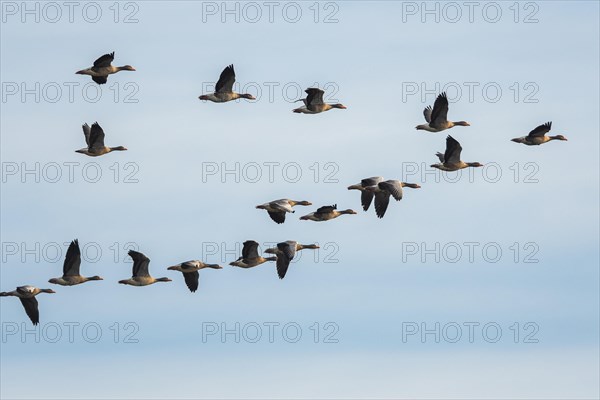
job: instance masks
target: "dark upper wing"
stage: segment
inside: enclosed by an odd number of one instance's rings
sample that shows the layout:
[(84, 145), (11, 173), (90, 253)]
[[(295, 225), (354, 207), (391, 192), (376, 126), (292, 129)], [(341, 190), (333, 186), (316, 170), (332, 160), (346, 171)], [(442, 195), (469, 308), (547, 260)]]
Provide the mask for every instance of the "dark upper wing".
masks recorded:
[(280, 253), (279, 253), (276, 260), (276, 266), (278, 275), (280, 279), (284, 278), (287, 272), (290, 263), (290, 259), (287, 258), (284, 254)]
[(246, 259), (250, 259), (257, 258), (258, 256), (258, 244), (256, 241), (250, 240), (243, 243), (242, 256), (242, 258)]
[(135, 276), (149, 277), (149, 270), (148, 270), (150, 259), (143, 254), (133, 250), (129, 250), (128, 254), (133, 260), (134, 262), (132, 271), (132, 275)]
[(380, 182), (378, 186), (379, 186), (379, 188), (386, 191), (394, 197), (394, 199), (398, 201), (402, 199), (403, 193), (402, 188), (402, 184), (400, 181), (396, 180), (387, 180), (389, 181)]
[(87, 145), (89, 146), (90, 140), (90, 128), (88, 124), (86, 122), (82, 127)]
[(434, 125), (446, 122), (447, 120), (448, 106), (448, 102), (447, 97), (445, 92), (442, 92), (437, 98), (434, 104), (433, 109), (431, 113), (431, 117), (430, 123)]
[(533, 130), (528, 134), (528, 137), (539, 137), (543, 136), (551, 130), (551, 126), (552, 122), (547, 122), (547, 123), (540, 125)]
[(98, 84), (103, 84), (107, 83), (107, 80), (108, 76), (92, 76), (92, 80)]
[(95, 61), (93, 65), (94, 68), (99, 68), (106, 67), (110, 66), (112, 62), (114, 59), (114, 52), (108, 54), (106, 54), (102, 56)]
[(284, 278), (287, 272), (289, 265), (291, 261), (294, 257), (296, 250), (296, 244), (294, 243), (292, 244), (288, 242), (277, 243), (277, 247), (279, 251), (277, 255), (276, 265), (279, 278), (282, 279)]
[(373, 199), (373, 192), (372, 192), (365, 190), (361, 191), (361, 203), (364, 211), (368, 210)]
[(462, 149), (461, 144), (449, 135), (448, 134), (446, 141), (446, 150), (444, 154), (444, 159), (446, 163), (452, 164), (460, 162), (460, 157)]
[(443, 153), (437, 152), (436, 155), (442, 164), (443, 162), (444, 164), (445, 159), (445, 155)]
[(199, 281), (199, 273), (198, 271), (195, 271), (191, 272), (183, 273), (184, 279), (187, 286), (192, 293), (196, 291), (198, 289)]
[(105, 134), (103, 130), (96, 121), (92, 126), (90, 132), (90, 142), (88, 148), (93, 151), (93, 150), (100, 149), (104, 147), (104, 142)]
[(223, 70), (217, 83), (216, 82), (215, 92), (226, 92), (224, 93), (232, 92), (233, 88), (233, 85), (235, 81), (235, 74), (233, 65), (229, 65)]
[(24, 308), (26, 313), (29, 317), (34, 326), (39, 323), (39, 318), (38, 301), (34, 296), (30, 298), (19, 298)]
[(71, 243), (67, 251), (63, 266), (63, 275), (70, 276), (77, 276), (80, 274), (81, 254), (77, 238), (71, 242)]
[(381, 192), (381, 191), (375, 193), (375, 208), (376, 214), (378, 218), (383, 218), (388, 207), (390, 194), (387, 192)]
[(287, 242), (282, 242), (277, 244), (277, 247), (279, 251), (283, 252), (286, 256), (288, 258), (291, 260), (294, 258), (296, 251), (296, 247), (297, 243), (293, 241), (285, 241)]
[(304, 91), (307, 93), (306, 104), (307, 106), (312, 105), (319, 105), (324, 104), (323, 97), (324, 91), (320, 89), (316, 88), (309, 88)]
[(330, 213), (337, 209), (337, 205), (333, 205), (331, 206), (323, 206), (317, 209), (315, 213), (316, 214), (323, 214)]
[(427, 106), (424, 110), (423, 112), (426, 122), (431, 122), (432, 111), (432, 107), (431, 106)]
[(286, 214), (285, 212), (276, 212), (268, 211), (268, 213), (272, 220), (279, 224), (284, 223)]
[(371, 178), (366, 178), (361, 180), (361, 185), (364, 189), (364, 187), (372, 186), (376, 185), (384, 179), (381, 177), (369, 177)]

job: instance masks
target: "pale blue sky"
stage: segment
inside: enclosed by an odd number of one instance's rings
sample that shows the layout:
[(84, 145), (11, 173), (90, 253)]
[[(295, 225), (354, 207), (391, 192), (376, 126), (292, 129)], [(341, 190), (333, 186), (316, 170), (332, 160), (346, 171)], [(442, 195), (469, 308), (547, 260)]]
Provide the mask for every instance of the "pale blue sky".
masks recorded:
[[(290, 24), (276, 11), (275, 20), (255, 23), (202, 15), (203, 2), (137, 2), (136, 24), (113, 23), (112, 2), (101, 3), (103, 18), (96, 24), (87, 23), (76, 10), (74, 22), (39, 23), (4, 13), (1, 28), (2, 114), (1, 156), (3, 168), (64, 165), (58, 183), (13, 175), (3, 176), (1, 199), (2, 261), (0, 291), (26, 284), (49, 288), (48, 278), (59, 276), (63, 262), (36, 261), (22, 250), (73, 240), (103, 251), (99, 261), (82, 263), (82, 274), (103, 276), (105, 280), (70, 288), (54, 287), (58, 294), (40, 296), (41, 328), (73, 322), (98, 324), (104, 333), (98, 343), (88, 343), (77, 330), (73, 344), (63, 337), (56, 343), (6, 333), (14, 327), (32, 328), (17, 298), (0, 301), (2, 325), (0, 391), (1, 398), (187, 398), (218, 397), (595, 398), (599, 397), (598, 214), (599, 3), (540, 1), (532, 9), (519, 2), (519, 23), (514, 22), (513, 2), (499, 2), (503, 15), (497, 23), (487, 22), (476, 8), (475, 21), (439, 22), (401, 13), (416, 2), (337, 2), (337, 23), (314, 23), (313, 2), (298, 2), (303, 18)], [(472, 123), (449, 131), (463, 146), (463, 159), (489, 165), (451, 184), (432, 175), (403, 177), (403, 171), (436, 163), (435, 152), (443, 150), (446, 133), (431, 134), (413, 129), (422, 122), (422, 108), (435, 100), (435, 94), (402, 96), (407, 85), (457, 84), (465, 91), (450, 103), (449, 117)], [(250, 238), (262, 243), (292, 240), (333, 244), (316, 255), (305, 252), (281, 282), (272, 263), (246, 271), (226, 265), (236, 257), (202, 254), (212, 243), (225, 244), (225, 251)], [(360, 210), (359, 195), (345, 187), (373, 174), (420, 183), (422, 190), (407, 190), (401, 203), (392, 202), (383, 220)], [(298, 343), (288, 343), (277, 330), (274, 343), (202, 337), (203, 323), (236, 324), (297, 323), (304, 333)], [(504, 331), (498, 343), (486, 343), (478, 330), (473, 344), (464, 337), (456, 343), (412, 336), (402, 341), (403, 323), (429, 324), (497, 323)], [(264, 95), (256, 101), (221, 104), (199, 102), (203, 83), (214, 82), (226, 65), (234, 63), (240, 86), (258, 83)], [(281, 86), (306, 87), (315, 83), (339, 88), (334, 97), (349, 108), (315, 116), (292, 114), (295, 104), (281, 94)], [(274, 182), (201, 177), (208, 162), (231, 167), (237, 162), (244, 166), (276, 162), (301, 166), (302, 178), (293, 184), (277, 168)], [(73, 72), (91, 65), (98, 56), (115, 50), (115, 65), (131, 64), (138, 70), (110, 76), (98, 103), (84, 100), (81, 89), (92, 80)], [(123, 261), (126, 243), (133, 242), (151, 259), (150, 270), (155, 277), (170, 276), (174, 282), (139, 289), (116, 284), (131, 274), (131, 261)], [(107, 145), (124, 145), (130, 150), (92, 159), (73, 152), (84, 145), (80, 125), (97, 121), (105, 128)], [(200, 291), (190, 295), (180, 274), (165, 269), (176, 262), (200, 258), (225, 264), (223, 271), (201, 271)], [(280, 226), (254, 205), (282, 197), (313, 201), (314, 207), (301, 207)], [(431, 248), (458, 243), (464, 253), (456, 264), (402, 253), (411, 242)], [(570, 139), (530, 148), (509, 141), (550, 120), (554, 132)], [(324, 224), (298, 220), (299, 216), (333, 202), (360, 212)], [(22, 84), (66, 88), (56, 103), (6, 93)], [(486, 262), (479, 249), (496, 243), (504, 252), (497, 263)], [(336, 323), (338, 343), (323, 343), (323, 324)], [(523, 343), (524, 323), (536, 323), (538, 343)], [(126, 322), (138, 324), (137, 343), (123, 343)], [(82, 167), (102, 170), (99, 183), (88, 183), (81, 176)], [(487, 101), (480, 89), (485, 85), (502, 88), (498, 102)], [(137, 183), (123, 183), (127, 162), (135, 163)], [(529, 242), (535, 243), (537, 263), (523, 263)], [(480, 243), (471, 263), (464, 242)], [(68, 162), (78, 162), (72, 184), (66, 177)], [(319, 343), (314, 343), (311, 327), (317, 321), (321, 328)], [(125, 103), (122, 96), (135, 88), (137, 103)], [(277, 83), (272, 102), (266, 97), (267, 82)], [(66, 86), (76, 83), (74, 102), (68, 102)], [(118, 322), (122, 334), (115, 345), (111, 328)], [(489, 182), (496, 165), (503, 174), (496, 184)], [(513, 323), (520, 323), (519, 343), (513, 343)], [(320, 19), (336, 8), (320, 3)], [(469, 102), (466, 81), (478, 84)], [(538, 22), (525, 24), (521, 20), (534, 11)], [(323, 176), (332, 170), (337, 183), (326, 183)], [(516, 264), (511, 246), (516, 242), (521, 249)], [(537, 182), (524, 183), (525, 175), (533, 171)], [(20, 247), (16, 255), (6, 253), (12, 242)], [(118, 263), (113, 258), (114, 242), (120, 249)], [(113, 180), (115, 162), (120, 173), (117, 184)], [(117, 86), (121, 92), (117, 103), (112, 97)], [(315, 162), (321, 175), (314, 183)], [(528, 93), (537, 103), (524, 102)]]

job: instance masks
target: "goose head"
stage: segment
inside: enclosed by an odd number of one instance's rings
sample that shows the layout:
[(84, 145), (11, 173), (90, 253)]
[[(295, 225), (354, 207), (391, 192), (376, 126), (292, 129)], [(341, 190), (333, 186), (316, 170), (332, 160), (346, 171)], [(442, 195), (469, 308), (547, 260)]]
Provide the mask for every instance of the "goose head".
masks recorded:
[(468, 162), (470, 163), (465, 163), (470, 167), (483, 167), (484, 165), (478, 162)]
[(115, 147), (110, 147), (111, 151), (125, 151), (128, 149), (123, 146), (119, 146)]
[(88, 281), (92, 281), (103, 280), (103, 278), (99, 276), (94, 276), (86, 278)]
[(407, 187), (415, 189), (421, 188), (421, 186), (417, 184), (402, 182), (402, 187)]
[(342, 214), (357, 214), (357, 212), (351, 209), (345, 209), (347, 210), (343, 210), (338, 213)]
[(346, 109), (348, 108), (342, 104), (338, 103), (334, 104), (331, 104), (331, 108)]
[(245, 94), (240, 94), (239, 97), (242, 98), (252, 100), (256, 100), (256, 98), (252, 95), (247, 93)]
[(308, 201), (294, 201), (295, 205), (308, 206), (312, 205), (312, 203)]
[(567, 141), (567, 138), (562, 135), (558, 135), (554, 136), (550, 136), (551, 141), (552, 140), (556, 140)]
[(129, 65), (127, 65), (117, 68), (122, 71), (135, 71), (137, 70), (133, 67)]
[(50, 289), (40, 289), (40, 293), (57, 293), (54, 290)]
[(458, 122), (453, 122), (453, 125), (456, 126), (471, 126), (470, 123), (469, 123), (465, 121), (456, 121)]

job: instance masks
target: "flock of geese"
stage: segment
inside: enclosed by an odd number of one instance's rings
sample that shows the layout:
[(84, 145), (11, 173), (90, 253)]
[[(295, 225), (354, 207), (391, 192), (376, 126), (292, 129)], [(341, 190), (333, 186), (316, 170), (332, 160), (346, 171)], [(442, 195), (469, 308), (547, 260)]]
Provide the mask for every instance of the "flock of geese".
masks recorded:
[[(301, 244), (295, 241), (284, 241), (264, 251), (274, 256), (262, 257), (258, 251), (258, 242), (251, 240), (243, 242), (242, 256), (229, 264), (241, 268), (250, 268), (275, 260), (278, 277), (283, 280), (296, 252), (306, 249), (319, 249), (317, 244)], [(403, 198), (403, 187), (418, 189), (420, 185), (396, 180), (385, 180), (381, 177), (369, 177), (347, 188), (361, 192), (361, 204), (364, 211), (368, 210), (373, 200), (376, 216), (383, 219), (391, 197), (398, 202)], [(467, 121), (448, 121), (448, 100), (445, 93), (441, 93), (435, 101), (433, 107), (427, 106), (423, 112), (426, 123), (416, 126), (417, 131), (440, 132), (458, 126), (471, 126)], [(80, 274), (81, 254), (77, 238), (70, 244), (65, 257), (62, 277), (49, 279), (49, 283), (65, 286), (71, 286), (104, 279), (98, 276), (85, 277)], [(219, 103), (240, 99), (256, 100), (253, 95), (234, 92), (235, 74), (233, 65), (229, 65), (222, 72), (216, 84), (214, 93), (201, 95), (198, 99)], [(470, 167), (483, 167), (480, 162), (465, 162), (461, 160), (462, 147), (458, 141), (447, 135), (445, 153), (435, 153), (440, 162), (430, 166), (445, 171), (455, 171)], [(154, 278), (149, 273), (150, 259), (140, 252), (129, 250), (128, 255), (133, 259), (132, 278), (118, 281), (122, 285), (145, 286), (160, 282), (172, 282), (168, 277)], [(82, 126), (87, 147), (75, 151), (93, 157), (101, 156), (114, 151), (126, 151), (124, 146), (109, 147), (104, 144), (105, 133), (96, 121), (91, 127), (87, 123)], [(39, 324), (39, 311), (36, 296), (41, 293), (56, 293), (51, 289), (42, 289), (26, 284), (8, 292), (0, 292), (0, 296), (14, 296), (19, 298), (33, 325)], [(89, 75), (98, 85), (107, 83), (109, 75), (122, 71), (137, 71), (130, 65), (113, 67), (114, 51), (97, 59), (91, 67), (79, 71), (75, 74)], [(304, 106), (293, 109), (293, 113), (316, 114), (334, 109), (347, 109), (343, 104), (326, 104), (323, 99), (324, 91), (317, 88), (307, 88), (307, 98), (296, 100), (303, 102)], [(195, 293), (199, 284), (199, 269), (223, 269), (219, 264), (208, 264), (198, 260), (192, 260), (168, 267), (167, 270), (180, 271), (189, 290)], [(255, 206), (266, 211), (276, 224), (284, 224), (287, 213), (294, 213), (294, 206), (311, 206), (312, 202), (282, 199)], [(563, 135), (547, 136), (552, 124), (548, 122), (533, 129), (527, 136), (510, 139), (514, 142), (531, 146), (540, 145), (553, 140), (567, 141)], [(339, 210), (336, 204), (318, 207), (315, 211), (300, 217), (300, 220), (317, 221), (328, 221), (343, 215), (358, 214), (353, 209)]]

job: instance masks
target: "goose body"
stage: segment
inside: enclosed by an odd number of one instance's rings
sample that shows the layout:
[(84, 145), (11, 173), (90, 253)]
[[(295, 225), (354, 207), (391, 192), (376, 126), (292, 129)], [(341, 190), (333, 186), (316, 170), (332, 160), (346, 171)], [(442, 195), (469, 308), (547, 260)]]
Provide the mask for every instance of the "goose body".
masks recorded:
[(267, 203), (255, 206), (258, 209), (262, 209), (267, 211), (272, 220), (278, 224), (281, 224), (285, 222), (286, 213), (294, 213), (293, 207), (297, 205), (308, 206), (313, 204), (307, 201), (299, 201), (287, 199), (280, 199)]
[(293, 110), (294, 113), (315, 114), (323, 112), (330, 110), (334, 108), (341, 109), (346, 109), (347, 107), (342, 104), (328, 104), (324, 102), (323, 97), (324, 91), (320, 89), (316, 88), (309, 88), (304, 91), (307, 93), (307, 97), (304, 99), (296, 100), (304, 102), (304, 106)]
[(248, 240), (243, 243), (242, 256), (235, 261), (230, 263), (231, 266), (235, 266), (243, 268), (251, 268), (259, 265), (264, 263), (268, 261), (276, 261), (276, 257), (263, 257), (258, 254), (258, 243), (252, 240)]
[(217, 103), (222, 103), (227, 102), (241, 98), (255, 100), (256, 98), (250, 94), (240, 94), (233, 91), (233, 86), (235, 82), (235, 73), (233, 65), (228, 65), (222, 72), (216, 84), (214, 93), (199, 96), (199, 100), (205, 100)]
[(293, 259), (297, 251), (305, 249), (317, 249), (320, 247), (315, 244), (304, 245), (299, 243), (295, 241), (286, 241), (277, 244), (277, 247), (267, 249), (264, 253), (275, 254), (277, 258), (276, 262), (277, 272), (280, 279), (284, 278), (287, 272), (290, 263)]
[(100, 156), (115, 151), (123, 151), (127, 150), (124, 146), (108, 147), (104, 145), (105, 134), (103, 130), (97, 122), (94, 122), (91, 128), (86, 122), (82, 127), (87, 146), (87, 147), (75, 151), (92, 157)]
[(350, 209), (338, 211), (337, 209), (337, 205), (333, 205), (331, 206), (324, 206), (319, 208), (314, 212), (301, 217), (299, 218), (302, 220), (309, 220), (318, 222), (331, 220), (336, 218), (342, 215), (349, 214), (357, 214), (355, 211)]
[(362, 179), (360, 183), (353, 185), (349, 186), (347, 190), (359, 190), (361, 193), (361, 204), (364, 211), (368, 210), (372, 202), (374, 195), (373, 191), (367, 190), (368, 187), (376, 185), (380, 182), (383, 181), (383, 177), (378, 176), (374, 177)]
[(128, 254), (133, 260), (132, 276), (131, 278), (119, 281), (120, 284), (125, 284), (133, 286), (145, 286), (153, 284), (157, 282), (169, 282), (172, 280), (166, 277), (155, 279), (149, 273), (149, 265), (150, 259), (143, 254), (134, 250), (130, 250)]
[(51, 283), (66, 286), (71, 286), (76, 285), (90, 281), (103, 280), (100, 276), (85, 277), (80, 274), (81, 254), (77, 238), (76, 239), (71, 242), (66, 254), (63, 266), (63, 276), (58, 278), (53, 278), (48, 281)]
[(39, 314), (38, 303), (36, 296), (40, 293), (57, 293), (51, 289), (40, 289), (36, 287), (30, 285), (26, 285), (15, 288), (16, 290), (8, 292), (0, 292), (0, 297), (10, 296), (14, 296), (19, 298), (25, 310), (33, 325), (37, 325), (39, 322)]
[(440, 161), (441, 162), (430, 166), (445, 171), (455, 171), (469, 167), (482, 167), (483, 164), (476, 162), (465, 162), (460, 159), (462, 148), (459, 142), (450, 136), (448, 134), (446, 141), (446, 149), (444, 154), (438, 152), (436, 154)]
[(182, 272), (185, 282), (189, 290), (193, 293), (198, 289), (199, 283), (199, 270), (206, 268), (218, 269), (222, 269), (221, 265), (215, 264), (207, 264), (201, 261), (197, 260), (193, 260), (185, 262), (166, 268), (169, 270), (174, 270)]
[(112, 66), (111, 64), (114, 59), (114, 52), (103, 55), (97, 59), (92, 67), (82, 70), (76, 72), (76, 74), (89, 75), (91, 76), (93, 81), (100, 85), (107, 83), (108, 75), (116, 73), (120, 71), (137, 71), (132, 66), (128, 65), (123, 66), (119, 67)]
[(403, 197), (403, 187), (418, 188), (421, 187), (417, 184), (408, 183), (397, 180), (388, 180), (377, 183), (379, 184), (367, 187), (366, 190), (374, 194), (375, 198), (375, 210), (378, 218), (383, 218), (388, 207), (390, 197), (393, 197), (396, 201), (400, 201)]
[(547, 122), (547, 123), (540, 125), (533, 130), (526, 136), (518, 138), (511, 139), (511, 141), (518, 143), (524, 144), (530, 146), (543, 144), (553, 140), (567, 141), (567, 138), (562, 135), (548, 136), (545, 135), (551, 130), (552, 122)]
[(416, 130), (425, 130), (429, 132), (439, 132), (457, 126), (470, 126), (469, 122), (463, 121), (452, 122), (447, 120), (447, 115), (449, 107), (448, 105), (448, 101), (445, 91), (436, 98), (433, 109), (429, 106), (425, 108), (423, 113), (427, 124), (424, 124), (416, 126)]

